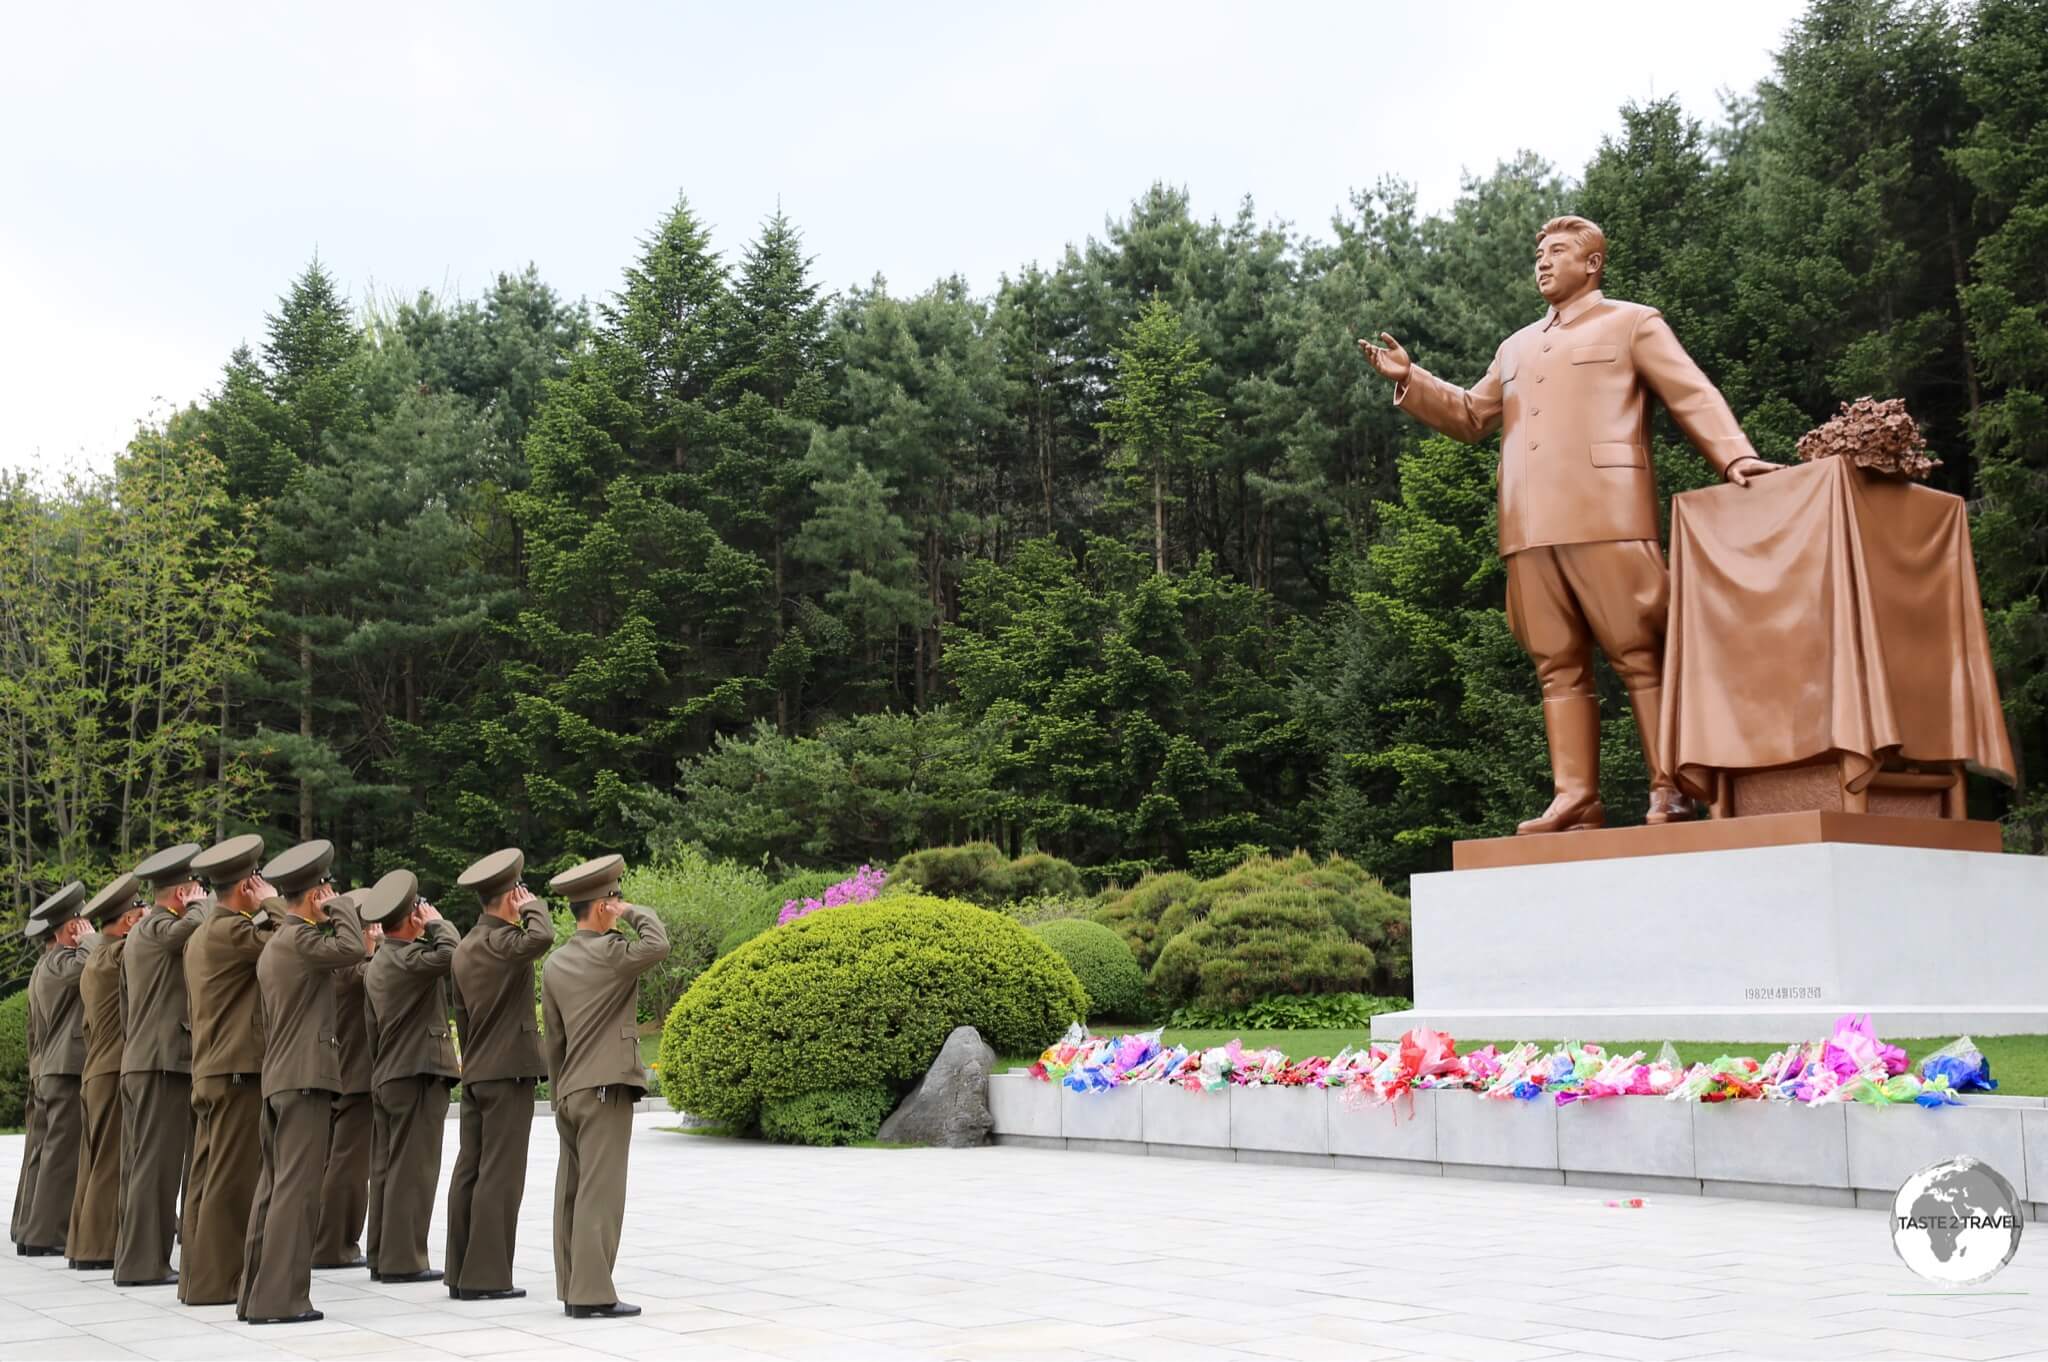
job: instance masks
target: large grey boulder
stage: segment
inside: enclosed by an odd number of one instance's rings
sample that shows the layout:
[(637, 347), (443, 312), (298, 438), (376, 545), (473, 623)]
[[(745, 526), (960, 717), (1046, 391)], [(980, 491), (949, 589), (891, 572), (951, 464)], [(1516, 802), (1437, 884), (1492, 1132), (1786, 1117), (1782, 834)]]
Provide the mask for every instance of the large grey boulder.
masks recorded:
[(973, 1027), (963, 1026), (952, 1030), (928, 1071), (879, 1128), (878, 1137), (881, 1142), (967, 1148), (985, 1143), (992, 1127), (987, 1090), (996, 1055)]

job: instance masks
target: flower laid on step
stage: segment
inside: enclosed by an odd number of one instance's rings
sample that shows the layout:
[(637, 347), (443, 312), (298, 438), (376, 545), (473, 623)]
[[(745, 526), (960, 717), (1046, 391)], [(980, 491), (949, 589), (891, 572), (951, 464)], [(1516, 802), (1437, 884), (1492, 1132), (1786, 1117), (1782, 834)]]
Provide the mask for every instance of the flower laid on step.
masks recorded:
[(1798, 1043), (1760, 1059), (1729, 1054), (1687, 1067), (1667, 1041), (1653, 1060), (1640, 1051), (1619, 1055), (1598, 1044), (1569, 1043), (1544, 1052), (1526, 1041), (1503, 1052), (1490, 1045), (1460, 1056), (1452, 1036), (1427, 1028), (1412, 1028), (1391, 1047), (1346, 1048), (1334, 1056), (1289, 1060), (1280, 1049), (1247, 1050), (1240, 1040), (1199, 1050), (1163, 1045), (1160, 1030), (1114, 1038), (1095, 1036), (1077, 1023), (1027, 1070), (1033, 1076), (1086, 1094), (1146, 1083), (1172, 1084), (1196, 1092), (1217, 1092), (1234, 1086), (1319, 1087), (1341, 1091), (1347, 1106), (1386, 1106), (1418, 1091), (1464, 1090), (1492, 1100), (1531, 1101), (1546, 1099), (1557, 1105), (1632, 1096), (1707, 1103), (1759, 1100), (1813, 1104), (1837, 1103), (1959, 1105), (1958, 1091), (1994, 1089), (1987, 1062), (1967, 1036), (1928, 1057), (1918, 1075), (1909, 1072), (1906, 1052), (1878, 1039), (1867, 1016), (1844, 1016), (1826, 1039)]
[(1837, 415), (1799, 438), (1795, 449), (1800, 459), (1809, 462), (1828, 457), (1847, 457), (1858, 466), (1923, 480), (1941, 461), (1926, 454), (1926, 442), (1900, 398), (1877, 401), (1868, 396), (1842, 403)]

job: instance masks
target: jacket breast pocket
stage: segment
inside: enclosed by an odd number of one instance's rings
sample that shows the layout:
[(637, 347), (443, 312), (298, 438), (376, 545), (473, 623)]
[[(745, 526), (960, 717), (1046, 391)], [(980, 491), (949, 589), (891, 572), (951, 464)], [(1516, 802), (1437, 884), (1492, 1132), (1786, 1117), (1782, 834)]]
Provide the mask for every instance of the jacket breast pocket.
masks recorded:
[(1590, 446), (1590, 459), (1593, 466), (1600, 467), (1647, 468), (1646, 452), (1642, 446), (1631, 443), (1595, 443)]
[(1618, 356), (1618, 348), (1611, 345), (1593, 345), (1573, 348), (1568, 354), (1571, 365), (1578, 365), (1614, 362)]

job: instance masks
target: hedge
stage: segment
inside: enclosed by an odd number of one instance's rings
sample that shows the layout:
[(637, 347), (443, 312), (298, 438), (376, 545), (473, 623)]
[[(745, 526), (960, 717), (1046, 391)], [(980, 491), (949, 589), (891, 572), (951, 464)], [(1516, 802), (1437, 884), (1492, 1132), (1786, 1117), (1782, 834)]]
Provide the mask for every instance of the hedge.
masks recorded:
[[(998, 1053), (1036, 1053), (1087, 1012), (1087, 996), (1073, 971), (1049, 945), (1004, 915), (964, 903), (914, 895), (895, 895), (817, 913), (755, 938), (706, 969), (673, 1009), (664, 1025), (661, 1048), (662, 1090), (673, 1108), (700, 1117), (782, 1139), (818, 1125), (822, 1113), (852, 1110), (847, 1101), (820, 1097), (793, 1108), (791, 1098), (878, 1085), (897, 1095), (925, 1071), (954, 1027), (972, 1025)], [(873, 1130), (834, 1115), (833, 1137), (843, 1141), (871, 1137)]]
[(27, 1018), (28, 992), (24, 989), (0, 1001), (0, 1126), (19, 1127), (24, 1125), (28, 1089)]

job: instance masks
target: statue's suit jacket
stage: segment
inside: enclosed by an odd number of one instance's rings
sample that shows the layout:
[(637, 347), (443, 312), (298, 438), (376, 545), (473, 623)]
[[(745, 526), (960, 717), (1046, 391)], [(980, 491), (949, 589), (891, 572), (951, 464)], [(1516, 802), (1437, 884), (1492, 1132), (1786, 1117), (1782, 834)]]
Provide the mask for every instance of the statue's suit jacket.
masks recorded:
[(1597, 289), (1508, 337), (1480, 382), (1466, 391), (1415, 366), (1395, 395), (1396, 404), (1432, 428), (1466, 442), (1478, 442), (1497, 428), (1503, 432), (1499, 479), (1499, 551), (1503, 557), (1525, 549), (1560, 544), (1659, 538), (1655, 478), (1650, 458), (1650, 396), (1661, 400), (1681, 430), (1719, 472), (1754, 452), (1724, 398), (1689, 356), (1655, 308), (1607, 299)]

